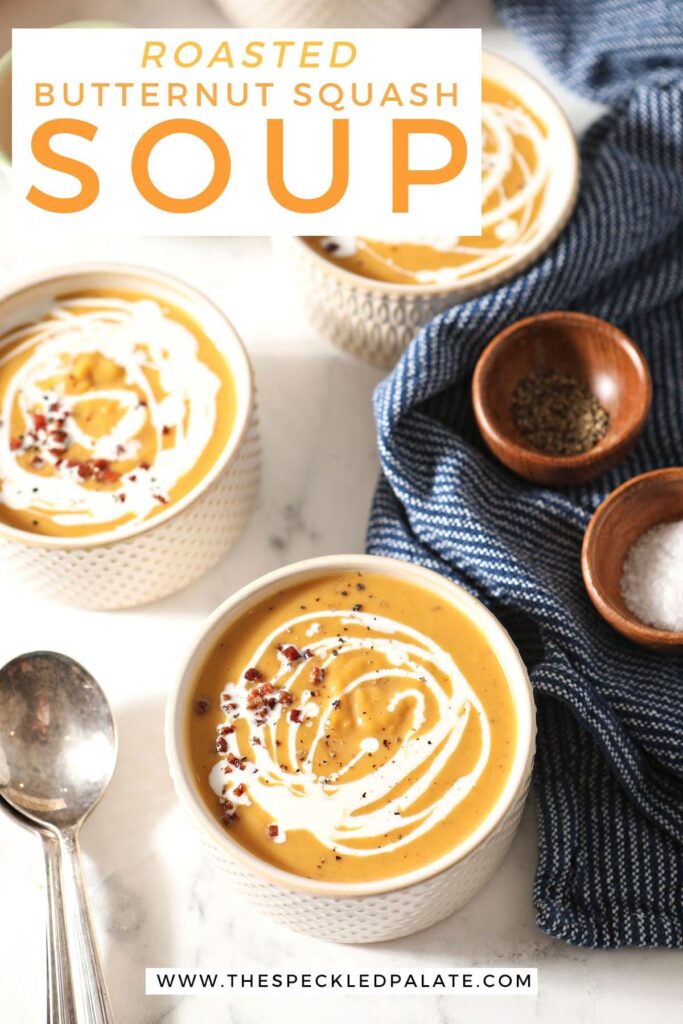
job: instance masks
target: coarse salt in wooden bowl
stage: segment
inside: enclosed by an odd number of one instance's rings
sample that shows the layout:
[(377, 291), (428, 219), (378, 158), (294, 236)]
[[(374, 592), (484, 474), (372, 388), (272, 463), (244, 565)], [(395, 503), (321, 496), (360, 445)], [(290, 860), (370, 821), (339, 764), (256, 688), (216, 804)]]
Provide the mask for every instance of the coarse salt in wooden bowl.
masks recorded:
[[(572, 311), (557, 311), (535, 315), (516, 322), (495, 336), (481, 355), (474, 372), (472, 398), (476, 420), (485, 442), (494, 455), (512, 471), (532, 482), (553, 486), (570, 486), (598, 477), (623, 459), (634, 446), (644, 428), (652, 398), (651, 378), (645, 358), (631, 339), (615, 326), (596, 317)], [(572, 376), (592, 393), (609, 415), (609, 425), (605, 434), (590, 450), (574, 455), (548, 454), (535, 447), (518, 428), (512, 412), (513, 395), (520, 382), (534, 373), (545, 374), (552, 371)]]
[(683, 520), (683, 466), (652, 471), (632, 478), (609, 495), (596, 510), (585, 533), (581, 556), (583, 579), (591, 601), (605, 620), (622, 635), (639, 644), (655, 649), (672, 653), (683, 651), (683, 633), (659, 629), (640, 621), (627, 606), (622, 595), (622, 578), (625, 559), (634, 544), (649, 530), (664, 523)]

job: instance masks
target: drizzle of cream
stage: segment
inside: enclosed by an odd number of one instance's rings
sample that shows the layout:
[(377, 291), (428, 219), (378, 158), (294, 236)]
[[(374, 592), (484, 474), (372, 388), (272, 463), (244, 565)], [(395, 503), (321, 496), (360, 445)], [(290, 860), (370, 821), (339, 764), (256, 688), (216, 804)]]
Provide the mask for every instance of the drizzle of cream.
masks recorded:
[[(249, 796), (283, 832), (300, 829), (310, 832), (321, 844), (341, 855), (367, 857), (396, 850), (433, 829), (471, 792), (489, 760), (491, 741), (489, 720), (477, 696), (449, 654), (422, 632), (390, 618), (364, 612), (319, 611), (295, 616), (272, 632), (250, 655), (237, 683), (225, 683), (241, 720), (247, 720), (254, 770), (247, 778)], [(317, 705), (317, 719), (311, 719), (310, 691), (301, 694), (306, 698), (300, 722), (292, 722), (286, 705), (277, 704), (265, 724), (257, 724), (255, 714), (247, 706), (248, 687), (243, 674), (295, 626), (305, 628), (313, 621), (327, 625), (308, 646), (325, 671), (346, 657), (372, 651), (373, 660), (383, 659), (384, 665), (355, 676), (335, 699), (344, 702), (356, 689), (380, 680), (405, 681), (405, 686), (393, 695), (386, 708), (390, 714), (403, 704), (411, 710), (410, 722), (390, 760), (358, 778), (344, 779), (358, 763), (380, 748), (378, 736), (360, 737), (357, 750), (344, 766), (322, 778), (314, 769), (318, 748), (334, 727), (329, 718), (336, 713), (333, 698)], [(481, 751), (471, 772), (455, 780), (433, 800), (424, 800), (456, 751), (472, 715), (478, 718), (482, 740)], [(272, 684), (292, 692), (302, 672), (311, 669), (307, 658), (291, 664), (282, 659)], [(298, 772), (283, 770), (280, 750), (275, 743), (277, 726), (284, 716), (287, 723), (286, 748), (290, 766), (298, 766)], [(297, 759), (297, 731), (313, 721), (317, 727), (304, 760)], [(212, 769), (208, 782), (220, 798), (227, 778), (223, 773), (224, 757)], [(438, 705), (431, 726), (425, 730), (427, 695)], [(236, 733), (227, 736), (228, 755), (241, 756)], [(360, 637), (338, 632), (349, 624), (366, 627)], [(415, 780), (398, 796), (391, 796), (407, 777)], [(399, 829), (395, 838), (379, 847), (385, 835)], [(232, 773), (234, 783), (244, 780), (243, 772)], [(360, 841), (372, 843), (367, 849), (351, 844)]]
[[(0, 366), (24, 353), (30, 353), (11, 378), (0, 413), (0, 502), (11, 508), (35, 511), (62, 525), (87, 526), (112, 523), (126, 513), (126, 521), (119, 528), (144, 519), (159, 506), (157, 495), (167, 496), (180, 479), (193, 469), (214, 433), (219, 379), (198, 356), (198, 341), (187, 327), (165, 315), (160, 305), (151, 299), (131, 301), (116, 297), (97, 298), (85, 297), (64, 300), (31, 328), (21, 327), (3, 337), (4, 346), (23, 338), (11, 351), (0, 354)], [(27, 423), (32, 412), (57, 401), (71, 414), (80, 403), (94, 398), (115, 401), (122, 414), (108, 434), (92, 438), (69, 416), (68, 433), (95, 459), (135, 458), (140, 448), (136, 436), (148, 419), (157, 435), (157, 454), (150, 471), (134, 471), (135, 482), (124, 477), (115, 491), (85, 488), (77, 473), (64, 465), (52, 475), (39, 477), (20, 466), (16, 453), (10, 451), (10, 414), (16, 400)], [(120, 386), (71, 395), (41, 387), (40, 382), (64, 374), (80, 354), (99, 353), (124, 369), (126, 375)], [(144, 369), (156, 369), (164, 398), (156, 400)], [(162, 448), (163, 427), (175, 428), (174, 446)], [(126, 505), (116, 503), (116, 496), (125, 485)], [(142, 389), (147, 405), (141, 407), (134, 386)], [(38, 495), (32, 491), (39, 482)]]

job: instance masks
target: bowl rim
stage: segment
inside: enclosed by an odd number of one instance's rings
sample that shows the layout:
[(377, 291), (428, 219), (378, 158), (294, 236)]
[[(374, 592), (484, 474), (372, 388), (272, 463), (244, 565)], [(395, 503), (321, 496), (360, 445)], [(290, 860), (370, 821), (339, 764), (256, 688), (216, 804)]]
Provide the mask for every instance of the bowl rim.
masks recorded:
[[(236, 417), (221, 453), (209, 470), (188, 493), (152, 517), (121, 528), (92, 535), (69, 537), (33, 534), (0, 521), (0, 539), (23, 546), (65, 550), (86, 550), (109, 546), (132, 539), (167, 523), (197, 501), (224, 471), (236, 460), (251, 425), (255, 401), (254, 374), (244, 342), (231, 321), (222, 309), (200, 289), (178, 277), (148, 266), (107, 261), (103, 262), (68, 264), (63, 267), (52, 267), (25, 278), (0, 291), (0, 315), (4, 302), (71, 278), (98, 277), (119, 277), (140, 278), (143, 287), (167, 289), (178, 294), (178, 305), (182, 308), (183, 293), (223, 322), (226, 334), (230, 336), (235, 351), (228, 355), (218, 343), (209, 338), (224, 358), (234, 378), (237, 401)], [(192, 315), (202, 327), (201, 318)]]
[(636, 475), (623, 483), (604, 498), (593, 514), (584, 533), (581, 550), (581, 567), (584, 584), (593, 605), (607, 623), (627, 638), (646, 646), (659, 647), (683, 646), (683, 631), (673, 631), (660, 629), (642, 622), (628, 610), (626, 614), (616, 607), (606, 594), (594, 569), (595, 534), (606, 515), (613, 511), (627, 493), (634, 489), (648, 486), (655, 480), (683, 480), (683, 465), (652, 470)]
[(511, 89), (518, 80), (542, 96), (548, 110), (552, 112), (553, 134), (559, 136), (567, 151), (562, 163), (568, 184), (557, 211), (535, 241), (507, 264), (494, 266), (465, 282), (453, 284), (388, 282), (355, 273), (328, 260), (317, 252), (300, 236), (289, 236), (287, 240), (300, 254), (307, 255), (314, 264), (347, 285), (367, 291), (398, 296), (428, 297), (450, 296), (455, 301), (463, 301), (490, 290), (524, 270), (551, 246), (565, 226), (573, 210), (578, 193), (580, 174), (579, 150), (573, 130), (566, 114), (557, 99), (539, 79), (517, 63), (493, 51), (482, 50), (482, 76), (487, 74), (504, 83), (512, 82)]
[[(652, 381), (648, 363), (643, 352), (630, 336), (614, 324), (594, 315), (572, 310), (552, 310), (531, 315), (515, 321), (499, 332), (490, 340), (478, 358), (473, 375), (471, 388), (473, 407), (479, 428), (485, 440), (490, 436), (499, 447), (531, 459), (537, 467), (547, 469), (555, 468), (571, 471), (589, 467), (637, 439), (642, 431), (650, 411), (652, 402)], [(553, 455), (522, 445), (510, 435), (499, 430), (489, 415), (488, 392), (483, 383), (484, 375), (498, 350), (520, 330), (539, 323), (557, 323), (574, 321), (602, 330), (607, 327), (610, 344), (621, 346), (642, 373), (644, 384), (640, 390), (641, 402), (632, 421), (619, 433), (605, 435), (604, 443), (600, 442), (587, 451), (576, 455)]]
[[(447, 870), (481, 847), (510, 810), (529, 778), (535, 749), (535, 704), (527, 669), (516, 646), (503, 626), (484, 604), (450, 579), (420, 565), (394, 558), (363, 554), (339, 554), (311, 558), (281, 567), (254, 580), (227, 598), (201, 627), (170, 689), (166, 707), (165, 744), (169, 769), (180, 804), (215, 850), (276, 887), (330, 897), (363, 897), (398, 891), (428, 880)], [(185, 740), (187, 697), (197, 673), (214, 643), (229, 623), (238, 618), (270, 590), (331, 572), (358, 569), (403, 578), (436, 592), (469, 616), (484, 633), (500, 663), (511, 689), (517, 717), (517, 738), (515, 754), (508, 778), (496, 802), (478, 828), (446, 855), (431, 863), (403, 875), (364, 883), (336, 883), (304, 878), (267, 863), (232, 839), (206, 806), (193, 781)]]

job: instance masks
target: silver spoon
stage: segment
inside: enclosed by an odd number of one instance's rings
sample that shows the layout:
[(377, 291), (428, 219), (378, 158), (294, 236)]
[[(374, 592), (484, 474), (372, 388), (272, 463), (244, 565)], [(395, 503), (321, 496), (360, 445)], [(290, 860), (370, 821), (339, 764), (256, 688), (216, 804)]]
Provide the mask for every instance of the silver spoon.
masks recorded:
[(68, 966), (68, 951), (60, 868), (61, 858), (59, 841), (55, 833), (42, 828), (16, 810), (0, 797), (0, 810), (13, 821), (32, 833), (38, 833), (42, 841), (45, 865), (48, 907), (46, 935), (47, 991), (47, 1024), (71, 1024), (76, 1021), (72, 981)]
[(112, 1013), (90, 915), (79, 849), (79, 832), (81, 824), (100, 799), (112, 775), (116, 759), (116, 736), (113, 718), (107, 699), (94, 678), (79, 664), (68, 657), (50, 652), (36, 652), (15, 658), (0, 670), (0, 796), (15, 810), (56, 835), (68, 881), (76, 901), (74, 913), (69, 917), (70, 933), (76, 943), (77, 997), (81, 1020), (90, 1024), (113, 1024)]

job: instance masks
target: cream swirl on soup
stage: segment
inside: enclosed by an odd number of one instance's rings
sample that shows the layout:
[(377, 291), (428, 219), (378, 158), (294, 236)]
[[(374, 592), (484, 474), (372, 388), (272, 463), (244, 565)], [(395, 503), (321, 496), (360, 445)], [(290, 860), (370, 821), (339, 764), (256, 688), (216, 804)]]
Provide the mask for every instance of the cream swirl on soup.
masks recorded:
[[(379, 877), (400, 872), (406, 860), (434, 859), (440, 850), (469, 829), (502, 783), (512, 751), (510, 698), (495, 659), (472, 624), (448, 604), (415, 587), (373, 575), (345, 574), (293, 588), (262, 604), (225, 633), (198, 678), (195, 714), (190, 716), (190, 745), (204, 796), (237, 841), (287, 869), (317, 877)], [(218, 753), (209, 764), (204, 745), (211, 743)], [(469, 645), (462, 668), (459, 652), (460, 643)]]
[[(250, 708), (249, 665), (238, 683), (229, 685), (224, 703), (228, 725), (240, 717), (246, 720), (254, 764), (248, 783), (249, 800), (257, 801), (278, 828), (275, 838), (282, 841), (290, 829), (308, 829), (326, 848), (357, 856), (376, 856), (377, 849), (352, 845), (355, 839), (379, 841), (400, 824), (401, 832), (381, 847), (386, 853), (412, 841), (451, 813), (475, 785), (490, 754), (489, 721), (479, 701), (450, 655), (422, 633), (386, 617), (354, 610), (344, 614), (329, 611), (296, 616), (266, 638), (250, 660), (256, 666), (269, 648), (296, 626), (313, 633), (304, 651), (285, 645), (280, 652), (280, 665), (263, 700)], [(391, 681), (393, 691), (387, 693), (386, 710), (390, 716), (402, 705), (409, 713), (401, 741), (386, 758), (381, 757), (382, 734), (373, 730), (366, 736), (361, 712), (352, 708), (358, 735), (347, 760), (337, 766), (324, 737), (335, 729), (334, 718), (346, 714), (346, 706), (363, 687), (375, 687), (382, 681)], [(439, 799), (415, 810), (457, 749), (470, 715), (478, 716), (482, 737), (481, 753), (471, 771), (454, 781)], [(377, 667), (353, 676), (343, 687), (326, 692), (325, 677), (346, 659), (358, 659), (380, 661)], [(226, 779), (226, 759), (220, 760), (212, 772), (210, 784), (219, 797), (241, 803), (233, 794), (240, 777)], [(240, 745), (234, 732), (226, 733), (227, 753), (239, 758)], [(416, 780), (399, 795), (393, 796), (402, 782), (414, 774)], [(343, 632), (351, 625), (360, 629), (360, 636)], [(434, 705), (429, 724), (425, 710), (428, 701)]]
[[(226, 363), (195, 323), (178, 311), (150, 297), (99, 293), (61, 297), (30, 324), (22, 324), (0, 337), (0, 518), (20, 527), (53, 534), (85, 535), (140, 522), (187, 493), (228, 433), (233, 401), (231, 378)], [(228, 408), (219, 408), (221, 397)]]

